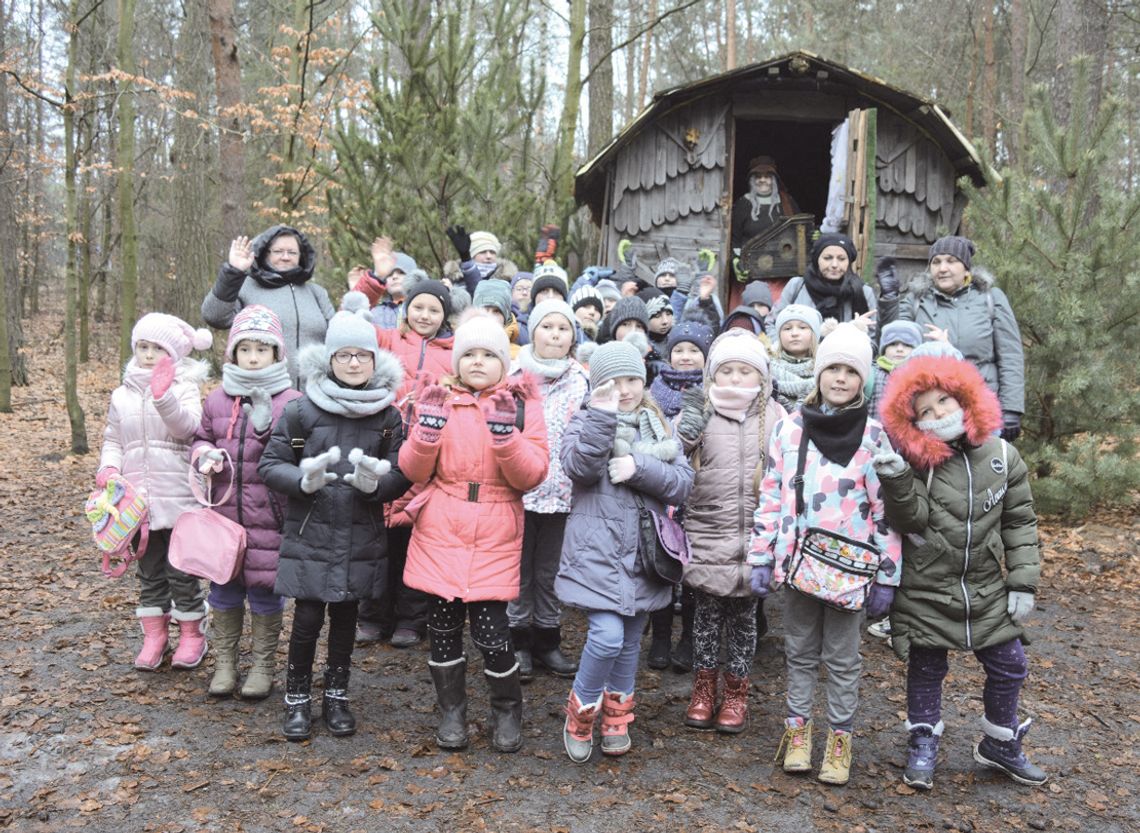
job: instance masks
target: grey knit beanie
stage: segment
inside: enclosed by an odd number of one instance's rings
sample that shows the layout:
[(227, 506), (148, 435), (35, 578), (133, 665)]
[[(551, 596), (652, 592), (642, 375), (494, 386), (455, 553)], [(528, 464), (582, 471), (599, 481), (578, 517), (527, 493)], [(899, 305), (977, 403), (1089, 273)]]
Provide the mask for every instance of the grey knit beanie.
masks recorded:
[(615, 334), (618, 327), (623, 323), (630, 320), (639, 321), (644, 329), (648, 330), (649, 315), (645, 304), (640, 298), (634, 296), (620, 297), (609, 313), (610, 332)]
[(755, 280), (747, 285), (743, 291), (741, 298), (741, 303), (745, 305), (762, 304), (770, 308), (772, 307), (773, 303), (771, 291), (766, 281), (762, 280)]
[(359, 313), (340, 311), (335, 314), (328, 324), (324, 344), (326, 361), (331, 361), (332, 356), (341, 349), (352, 348), (367, 350), (372, 353), (374, 368), (379, 361), (380, 349), (378, 344), (376, 327), (372, 324), (370, 319)]
[(976, 251), (975, 245), (969, 238), (958, 236), (947, 236), (937, 240), (931, 245), (928, 257), (928, 262), (939, 254), (951, 255), (963, 263), (967, 270), (971, 269), (972, 256)]
[(472, 301), (474, 307), (496, 307), (501, 313), (506, 324), (512, 320), (511, 303), (511, 291), (509, 282), (495, 278), (490, 278), (481, 281), (476, 285)]
[(572, 330), (576, 327), (577, 321), (572, 308), (564, 301), (560, 299), (547, 299), (534, 306), (529, 313), (527, 324), (528, 334), (532, 342), (535, 331), (543, 319), (553, 314), (562, 315), (569, 323)]
[(623, 341), (612, 341), (598, 347), (590, 357), (589, 364), (591, 388), (595, 389), (609, 380), (621, 377), (631, 376), (646, 380), (645, 363), (639, 351), (633, 344)]

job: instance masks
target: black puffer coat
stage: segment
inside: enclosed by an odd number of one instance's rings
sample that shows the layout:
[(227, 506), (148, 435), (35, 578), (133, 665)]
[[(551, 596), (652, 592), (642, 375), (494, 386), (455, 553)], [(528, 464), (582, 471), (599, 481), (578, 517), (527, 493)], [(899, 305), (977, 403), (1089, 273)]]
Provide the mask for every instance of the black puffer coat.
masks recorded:
[[(382, 505), (401, 496), (412, 484), (398, 469), (398, 454), (403, 439), (401, 414), (390, 404), (372, 415), (357, 417), (341, 416), (318, 408), (307, 395), (296, 400), (302, 434), (306, 439), (301, 458), (314, 457), (337, 445), (341, 450), (341, 461), (330, 468), (339, 478), (310, 496), (300, 489), (302, 475), (291, 445), (287, 415), (277, 421), (258, 468), (262, 480), (271, 488), (289, 497), (275, 591), (287, 597), (332, 602), (380, 597), (386, 585), (386, 534)], [(346, 459), (353, 448), (391, 463), (392, 471), (380, 478), (377, 491), (368, 496), (343, 480), (355, 467)], [(369, 387), (382, 385), (397, 390), (403, 375), (397, 360), (383, 350)], [(324, 348), (315, 346), (302, 353), (302, 371), (311, 369), (312, 356), (323, 353)]]

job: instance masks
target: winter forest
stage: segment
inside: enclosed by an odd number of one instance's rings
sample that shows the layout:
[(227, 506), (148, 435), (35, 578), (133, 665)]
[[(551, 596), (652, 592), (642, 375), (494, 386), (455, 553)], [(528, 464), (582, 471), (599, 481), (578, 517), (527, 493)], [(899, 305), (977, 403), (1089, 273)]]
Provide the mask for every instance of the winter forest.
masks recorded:
[(1030, 371), (1025, 438), (1047, 508), (1081, 513), (1097, 502), (1125, 500), (1138, 478), (1133, 442), (1136, 400), (1138, 164), (1137, 135), (1139, 19), (1131, 2), (1073, 0), (900, 3), (573, 0), (554, 4), (530, 0), (399, 2), (240, 2), (157, 3), (147, 0), (6, 1), (0, 4), (0, 166), (0, 238), (4, 243), (0, 410), (10, 408), (9, 383), (25, 384), (24, 331), (28, 318), (49, 309), (64, 314), (72, 448), (82, 451), (84, 417), (74, 396), (76, 368), (91, 360), (91, 332), (119, 328), (122, 357), (136, 315), (155, 308), (192, 319), (229, 240), (279, 221), (294, 224), (317, 241), (319, 280), (339, 297), (347, 269), (366, 260), (368, 243), (381, 232), (437, 272), (451, 252), (443, 230), (451, 223), (496, 229), (510, 253), (524, 254), (542, 222), (559, 222), (565, 230), (560, 259), (579, 269), (592, 262), (598, 230), (573, 199), (573, 174), (663, 90), (796, 49), (807, 49), (941, 105), (992, 166), (993, 183), (972, 193), (962, 230), (977, 239), (1021, 319)]

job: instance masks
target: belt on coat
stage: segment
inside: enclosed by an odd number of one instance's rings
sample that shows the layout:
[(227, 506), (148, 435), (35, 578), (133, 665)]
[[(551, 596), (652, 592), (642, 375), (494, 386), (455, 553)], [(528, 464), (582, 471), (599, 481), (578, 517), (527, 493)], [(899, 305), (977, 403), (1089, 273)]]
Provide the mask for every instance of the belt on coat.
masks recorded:
[(452, 496), (468, 502), (477, 503), (502, 503), (520, 500), (520, 492), (509, 487), (477, 482), (444, 482), (436, 480), (436, 485), (440, 490)]

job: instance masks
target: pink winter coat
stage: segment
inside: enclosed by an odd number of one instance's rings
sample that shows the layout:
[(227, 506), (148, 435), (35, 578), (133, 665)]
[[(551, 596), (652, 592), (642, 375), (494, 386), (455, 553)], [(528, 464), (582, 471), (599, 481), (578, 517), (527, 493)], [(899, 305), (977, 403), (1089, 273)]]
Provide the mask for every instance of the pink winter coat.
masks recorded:
[[(524, 511), (521, 495), (544, 481), (549, 469), (549, 454), (542, 402), (533, 376), (512, 377), (477, 396), (457, 383), (451, 384), (450, 413), (439, 440), (431, 444), (422, 439), (417, 426), (412, 428), (399, 453), (399, 469), (413, 482), (427, 485), (406, 508), (414, 524), (404, 575), (405, 585), (452, 601), (511, 600), (518, 598)], [(525, 425), (500, 446), (493, 445), (483, 412), (491, 394), (503, 385), (525, 403)]]
[(156, 401), (150, 391), (151, 371), (139, 369), (132, 358), (124, 373), (123, 384), (112, 392), (99, 468), (116, 467), (132, 485), (144, 492), (148, 503), (151, 530), (171, 529), (181, 512), (198, 505), (189, 486), (189, 450), (191, 441), (200, 422), (202, 410), (200, 386), (207, 376), (207, 364), (196, 360), (184, 359), (176, 367), (175, 380), (164, 396)]

